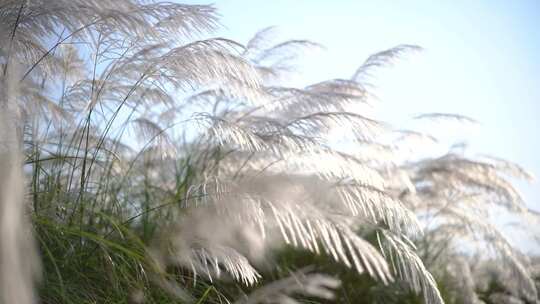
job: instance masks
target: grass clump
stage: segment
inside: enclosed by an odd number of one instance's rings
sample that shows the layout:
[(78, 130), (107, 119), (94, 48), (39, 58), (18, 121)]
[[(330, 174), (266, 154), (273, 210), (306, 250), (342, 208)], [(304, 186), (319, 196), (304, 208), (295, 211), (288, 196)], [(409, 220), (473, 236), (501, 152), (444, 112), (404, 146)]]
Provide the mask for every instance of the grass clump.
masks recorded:
[[(315, 301), (441, 303), (452, 293), (436, 283), (446, 276), (467, 279), (468, 302), (478, 300), (471, 272), (444, 272), (442, 264), (471, 268), (460, 253), (460, 243), (472, 237), (475, 249), (486, 247), (510, 269), (508, 273), (517, 283), (514, 294), (533, 302), (538, 296), (526, 256), (521, 255), (483, 215), (495, 205), (532, 221), (536, 221), (507, 177), (530, 178), (529, 174), (515, 164), (495, 158), (470, 157), (454, 150), (432, 158), (403, 160), (400, 150), (411, 140), (434, 138), (414, 130), (398, 130), (376, 119), (368, 109), (374, 105), (367, 80), (375, 68), (381, 68), (403, 54), (421, 50), (415, 45), (401, 45), (368, 57), (351, 78), (326, 80), (303, 88), (290, 88), (281, 76), (292, 69), (292, 61), (301, 49), (319, 46), (306, 40), (291, 40), (272, 45), (267, 36), (272, 29), (263, 29), (244, 45), (228, 39), (211, 37), (219, 22), (213, 6), (129, 0), (109, 1), (7, 1), (0, 4), (0, 49), (3, 132), (0, 139), (8, 144), (0, 156), (1, 165), (15, 161), (10, 170), (18, 196), (7, 196), (8, 179), (0, 183), (2, 215), (20, 219), (1, 242), (1, 252), (3, 278), (16, 272), (19, 288), (11, 290), (7, 278), (0, 281), (4, 303), (32, 303), (37, 297), (44, 303), (293, 303), (303, 298)], [(33, 288), (38, 267), (22, 265), (21, 256), (35, 263), (34, 252), (39, 252), (44, 278)], [(463, 116), (431, 112), (416, 119), (473, 121)], [(32, 249), (25, 216), (32, 224), (37, 250)], [(355, 149), (339, 149), (341, 140)]]

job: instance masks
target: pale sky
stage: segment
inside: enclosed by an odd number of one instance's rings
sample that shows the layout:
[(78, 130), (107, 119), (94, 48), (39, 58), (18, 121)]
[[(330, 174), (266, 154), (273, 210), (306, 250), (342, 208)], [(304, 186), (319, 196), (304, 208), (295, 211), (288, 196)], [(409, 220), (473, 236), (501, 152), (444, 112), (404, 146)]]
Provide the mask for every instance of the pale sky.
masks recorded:
[[(410, 56), (378, 74), (375, 82), (377, 95), (381, 100), (381, 118), (399, 127), (413, 115), (428, 112), (444, 112), (464, 114), (482, 123), (473, 130), (466, 130), (461, 138), (468, 142), (470, 151), (490, 154), (519, 163), (540, 179), (540, 123), (537, 117), (540, 113), (540, 1), (471, 1), (359, 1), (286, 1), (282, 0), (268, 1), (253, 0), (249, 1), (217, 0), (215, 5), (222, 16), (221, 21), (226, 28), (216, 34), (245, 43), (259, 29), (275, 25), (282, 39), (307, 39), (323, 44), (327, 49), (308, 54), (301, 62), (299, 76), (295, 80), (295, 84), (306, 84), (332, 78), (348, 78), (368, 55), (403, 43), (421, 45), (426, 51)], [(540, 180), (531, 185), (523, 183), (518, 184), (529, 206), (540, 211)], [(528, 247), (523, 238), (520, 247)], [(189, 1), (193, 3), (209, 3), (204, 1)]]

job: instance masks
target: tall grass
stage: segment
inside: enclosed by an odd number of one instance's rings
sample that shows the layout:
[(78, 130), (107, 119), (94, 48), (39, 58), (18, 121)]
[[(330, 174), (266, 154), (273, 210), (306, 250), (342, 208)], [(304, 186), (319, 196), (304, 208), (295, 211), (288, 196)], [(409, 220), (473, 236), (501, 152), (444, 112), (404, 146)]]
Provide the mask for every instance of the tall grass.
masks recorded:
[[(462, 245), (466, 242), (474, 249), (487, 247), (493, 251), (484, 258), (501, 258), (505, 264), (499, 270), (517, 284), (508, 293), (531, 302), (538, 298), (527, 258), (519, 253), (484, 214), (494, 205), (520, 215), (526, 223), (537, 223), (507, 177), (531, 178), (516, 164), (494, 158), (472, 158), (452, 150), (447, 154), (428, 159), (402, 161), (401, 148), (411, 140), (432, 140), (429, 134), (393, 128), (370, 115), (369, 108), (374, 106), (368, 83), (373, 70), (387, 65), (403, 54), (420, 50), (418, 46), (402, 45), (370, 56), (354, 73), (352, 78), (328, 80), (302, 88), (289, 88), (280, 76), (291, 71), (294, 58), (303, 49), (319, 46), (309, 41), (294, 40), (273, 44), (267, 37), (272, 29), (262, 30), (244, 45), (224, 38), (209, 38), (219, 22), (213, 6), (128, 0), (110, 1), (9, 1), (0, 3), (0, 61), (2, 69), (0, 132), (2, 145), (0, 194), (2, 226), (0, 283), (3, 303), (33, 303), (35, 289), (42, 303), (160, 303), (176, 301), (183, 303), (293, 303), (300, 297), (332, 300), (340, 281), (334, 276), (317, 272), (323, 267), (294, 268), (302, 263), (277, 262), (284, 247), (323, 257), (345, 267), (357, 277), (369, 278), (378, 291), (392, 294), (398, 286), (426, 303), (444, 303), (434, 276), (446, 265), (452, 266), (442, 273), (471, 283), (457, 287), (468, 291), (465, 301), (479, 301), (468, 262), (463, 262)], [(33, 287), (38, 269), (27, 222), (31, 222), (45, 276)], [(416, 118), (470, 120), (460, 115), (430, 113)], [(340, 139), (355, 149), (338, 149)], [(452, 273), (458, 266), (468, 270)], [(355, 302), (360, 299), (336, 300)]]

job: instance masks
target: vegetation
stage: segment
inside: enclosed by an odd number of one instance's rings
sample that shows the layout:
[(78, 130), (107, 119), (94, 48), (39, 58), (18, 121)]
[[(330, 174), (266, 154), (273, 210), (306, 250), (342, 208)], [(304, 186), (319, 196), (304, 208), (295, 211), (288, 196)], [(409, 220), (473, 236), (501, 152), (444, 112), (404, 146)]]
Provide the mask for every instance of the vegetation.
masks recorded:
[[(100, 1), (65, 0), (43, 1), (1, 0), (0, 5), (0, 165), (0, 303), (316, 303), (482, 303), (537, 303), (538, 297), (533, 263), (510, 244), (489, 220), (488, 211), (496, 207), (521, 217), (524, 230), (538, 219), (528, 208), (510, 180), (533, 178), (516, 164), (493, 157), (470, 157), (462, 150), (451, 148), (447, 154), (424, 159), (402, 153), (413, 144), (417, 149), (436, 140), (428, 134), (391, 127), (373, 117), (370, 108), (375, 106), (369, 88), (372, 73), (404, 54), (421, 50), (417, 46), (403, 45), (371, 55), (349, 78), (332, 79), (301, 88), (288, 87), (282, 76), (292, 71), (295, 57), (305, 48), (319, 47), (311, 41), (293, 40), (275, 44), (267, 38), (271, 28), (260, 31), (244, 45), (224, 38), (209, 38), (219, 23), (213, 6), (130, 0)], [(462, 123), (474, 123), (470, 118), (453, 114), (431, 113), (415, 117), (420, 120), (456, 120)]]

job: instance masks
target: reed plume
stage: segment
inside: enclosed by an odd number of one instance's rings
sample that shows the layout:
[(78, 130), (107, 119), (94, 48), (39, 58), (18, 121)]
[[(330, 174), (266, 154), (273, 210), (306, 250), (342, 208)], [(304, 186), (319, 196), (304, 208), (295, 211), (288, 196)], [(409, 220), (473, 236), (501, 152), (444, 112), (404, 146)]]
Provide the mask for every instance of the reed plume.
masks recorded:
[[(201, 303), (210, 297), (220, 301), (243, 303), (292, 303), (299, 296), (333, 299), (333, 291), (339, 288), (339, 279), (310, 269), (282, 272), (276, 277), (268, 274), (281, 269), (274, 256), (287, 247), (327, 257), (360, 275), (366, 275), (389, 291), (401, 282), (426, 303), (444, 303), (434, 275), (442, 261), (471, 270), (456, 248), (468, 237), (474, 245), (486, 245), (509, 266), (509, 274), (517, 283), (515, 295), (534, 302), (539, 297), (527, 261), (483, 214), (495, 205), (535, 222), (538, 216), (530, 212), (507, 176), (530, 178), (526, 171), (511, 162), (494, 158), (471, 158), (453, 152), (427, 159), (402, 160), (401, 147), (412, 137), (438, 142), (433, 136), (414, 130), (398, 130), (361, 109), (374, 106), (370, 85), (374, 71), (421, 47), (403, 44), (370, 56), (349, 78), (331, 79), (299, 88), (287, 86), (282, 76), (294, 70), (294, 59), (303, 49), (321, 46), (306, 39), (272, 43), (270, 27), (261, 31), (245, 44), (212, 35), (219, 23), (213, 6), (130, 0), (106, 1), (71, 0), (37, 1), (7, 0), (0, 3), (0, 41), (0, 63), (2, 67), (0, 129), (2, 143), (0, 193), (2, 226), (0, 283), (4, 302), (33, 303), (36, 299), (32, 281), (38, 271), (30, 230), (23, 216), (30, 213), (46, 275), (38, 297), (44, 302), (156, 302), (175, 299)], [(421, 115), (416, 119), (450, 119), (468, 123), (474, 120), (455, 114), (434, 113)], [(454, 277), (466, 276), (470, 298), (475, 298), (471, 271), (454, 272)], [(338, 149), (338, 138), (355, 149)]]

